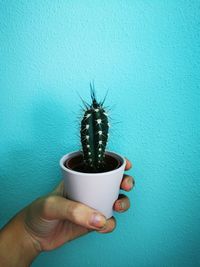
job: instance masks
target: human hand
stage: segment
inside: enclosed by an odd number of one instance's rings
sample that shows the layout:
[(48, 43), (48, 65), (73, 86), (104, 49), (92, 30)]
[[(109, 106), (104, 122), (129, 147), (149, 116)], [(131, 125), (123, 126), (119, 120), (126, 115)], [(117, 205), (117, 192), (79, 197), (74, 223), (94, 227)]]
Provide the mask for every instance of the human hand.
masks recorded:
[[(83, 204), (64, 198), (63, 196), (64, 186), (62, 181), (55, 190), (49, 194), (36, 200), (18, 213), (0, 230), (0, 261), (3, 267), (19, 266), (24, 267), (30, 266), (31, 262), (38, 256), (40, 252), (54, 249), (67, 242), (87, 233), (95, 230), (101, 233), (108, 233), (114, 230), (116, 223), (115, 218), (113, 217), (107, 220), (105, 218), (101, 213)], [(114, 204), (113, 209), (118, 212), (125, 212), (130, 206), (130, 200), (124, 195), (119, 195), (119, 197)], [(121, 183), (121, 190), (130, 191), (134, 185), (134, 181), (132, 177), (125, 174)], [(131, 167), (131, 163), (127, 160), (125, 170), (129, 170)], [(12, 257), (9, 256), (11, 252)]]
[[(45, 251), (54, 249), (69, 241), (94, 230), (98, 231), (100, 233), (108, 233), (114, 230), (116, 223), (115, 218), (113, 217), (107, 220), (101, 213), (83, 204), (64, 198), (64, 184), (62, 181), (55, 190), (46, 196), (39, 198), (24, 210), (25, 214), (25, 227), (27, 231), (31, 236), (34, 242), (35, 247), (40, 251)], [(125, 212), (130, 206), (129, 198), (124, 195), (119, 195), (119, 197), (114, 204), (113, 209), (118, 212)], [(134, 181), (131, 176), (124, 174), (121, 184), (121, 190), (130, 191), (134, 185)], [(132, 166), (130, 161), (127, 160), (125, 170), (129, 170)]]

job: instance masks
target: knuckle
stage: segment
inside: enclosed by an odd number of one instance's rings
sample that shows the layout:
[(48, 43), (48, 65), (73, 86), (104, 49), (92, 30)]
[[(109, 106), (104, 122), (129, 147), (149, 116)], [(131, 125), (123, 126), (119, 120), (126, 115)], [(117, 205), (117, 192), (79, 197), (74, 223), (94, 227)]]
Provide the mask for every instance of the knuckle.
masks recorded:
[(56, 196), (50, 196), (46, 197), (43, 201), (43, 206), (44, 212), (49, 210), (52, 206), (52, 204), (53, 206), (56, 200)]
[(83, 209), (81, 204), (76, 204), (70, 207), (70, 214), (72, 218), (72, 220), (76, 222), (77, 221), (78, 221), (83, 218), (84, 218), (84, 214)]

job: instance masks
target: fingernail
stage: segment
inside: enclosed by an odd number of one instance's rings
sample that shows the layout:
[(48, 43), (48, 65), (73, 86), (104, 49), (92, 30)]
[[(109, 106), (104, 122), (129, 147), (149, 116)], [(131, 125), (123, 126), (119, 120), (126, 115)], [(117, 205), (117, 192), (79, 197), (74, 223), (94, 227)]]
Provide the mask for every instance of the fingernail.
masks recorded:
[(120, 210), (124, 210), (126, 207), (126, 206), (125, 202), (121, 201), (120, 200), (117, 204), (117, 205)]
[(104, 226), (106, 223), (105, 217), (99, 214), (95, 214), (97, 213), (93, 214), (90, 220), (90, 225), (96, 227), (100, 228), (104, 227)]
[(133, 187), (133, 183), (132, 179), (128, 179), (127, 182), (127, 183), (131, 189)]

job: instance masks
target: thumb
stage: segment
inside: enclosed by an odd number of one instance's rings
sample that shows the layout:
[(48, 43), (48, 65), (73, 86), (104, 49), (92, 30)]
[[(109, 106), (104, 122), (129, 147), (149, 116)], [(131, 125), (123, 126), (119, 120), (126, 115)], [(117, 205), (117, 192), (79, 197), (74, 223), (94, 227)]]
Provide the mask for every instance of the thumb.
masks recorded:
[(46, 198), (44, 202), (43, 211), (43, 216), (48, 220), (60, 219), (63, 220), (68, 220), (78, 225), (85, 227), (89, 229), (93, 229), (98, 230), (102, 228), (106, 225), (106, 219), (101, 213), (96, 210), (91, 208), (84, 204), (67, 199), (60, 196), (55, 195), (51, 195)]

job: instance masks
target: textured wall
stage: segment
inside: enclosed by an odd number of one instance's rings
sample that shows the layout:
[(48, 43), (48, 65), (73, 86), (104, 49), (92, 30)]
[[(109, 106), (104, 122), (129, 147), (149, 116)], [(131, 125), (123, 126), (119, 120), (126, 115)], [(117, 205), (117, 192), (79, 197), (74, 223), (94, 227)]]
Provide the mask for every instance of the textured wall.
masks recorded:
[(111, 267), (125, 266), (144, 267), (200, 267), (200, 215), (199, 211), (200, 195), (199, 190), (200, 162), (199, 125), (200, 127), (199, 68), (200, 64), (199, 49), (200, 1), (180, 1), (113, 1), (94, 0), (88, 1), (47, 1), (43, 0), (17, 1), (0, 0), (0, 206), (0, 227), (16, 212), (41, 194), (45, 194), (60, 180), (59, 159), (65, 153), (79, 149), (77, 118), (80, 114), (80, 101), (76, 89), (85, 99), (89, 99), (89, 82), (94, 79), (100, 98), (110, 89), (106, 104), (112, 107), (111, 112), (113, 127), (110, 136), (109, 149), (123, 154), (132, 160), (134, 167), (130, 172), (136, 178), (136, 189), (129, 194), (132, 201), (132, 208), (125, 214), (117, 215), (118, 226), (115, 232), (107, 236), (94, 233), (72, 242), (55, 251), (43, 254), (34, 262), (33, 267), (59, 267), (63, 266), (74, 267)]

